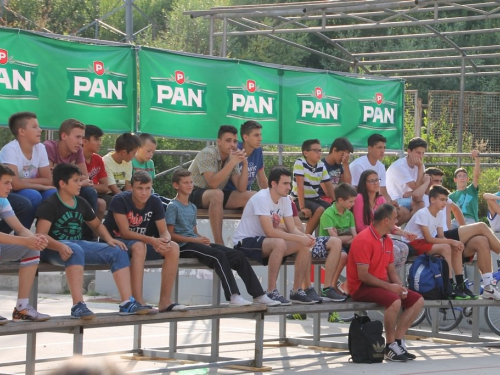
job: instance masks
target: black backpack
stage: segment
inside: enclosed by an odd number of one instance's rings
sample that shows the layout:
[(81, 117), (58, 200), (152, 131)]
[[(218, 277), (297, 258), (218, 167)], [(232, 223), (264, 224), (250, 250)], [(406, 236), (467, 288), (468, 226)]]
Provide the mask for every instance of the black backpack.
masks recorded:
[(355, 318), (351, 323), (349, 328), (348, 343), (349, 351), (351, 355), (350, 359), (355, 363), (381, 363), (384, 359), (385, 340), (382, 335), (383, 329), (383, 325), (381, 321), (371, 321), (368, 316), (360, 316), (355, 313)]

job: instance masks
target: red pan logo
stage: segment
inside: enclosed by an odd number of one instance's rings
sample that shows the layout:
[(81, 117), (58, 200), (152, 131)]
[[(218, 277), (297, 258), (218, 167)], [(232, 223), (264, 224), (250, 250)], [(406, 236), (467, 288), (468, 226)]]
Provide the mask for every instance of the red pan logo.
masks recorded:
[(323, 92), (321, 88), (317, 87), (316, 89), (315, 87), (315, 95), (317, 99), (321, 100), (323, 96)]
[(0, 64), (4, 65), (5, 64), (8, 62), (8, 51), (4, 49), (0, 49)]
[(96, 74), (100, 76), (104, 74), (105, 70), (104, 71), (104, 66), (103, 62), (98, 61), (94, 61), (93, 65), (94, 71)]
[(183, 84), (185, 81), (185, 76), (183, 71), (175, 71), (175, 79), (178, 84)]
[(380, 105), (383, 101), (383, 94), (379, 93), (376, 93), (375, 100), (376, 98), (376, 103)]
[(254, 93), (256, 90), (256, 84), (254, 80), (247, 80), (247, 89), (250, 93)]

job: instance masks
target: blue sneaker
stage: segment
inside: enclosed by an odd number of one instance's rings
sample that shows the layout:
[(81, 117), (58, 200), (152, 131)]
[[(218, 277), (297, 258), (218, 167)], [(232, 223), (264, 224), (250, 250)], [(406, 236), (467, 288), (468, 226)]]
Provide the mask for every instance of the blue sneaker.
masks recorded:
[(144, 306), (135, 301), (134, 297), (130, 297), (129, 301), (125, 302), (125, 303), (120, 305), (119, 308), (119, 315), (133, 315), (137, 314), (140, 315), (147, 314), (150, 312), (150, 308), (148, 306)]
[(93, 319), (96, 315), (88, 308), (84, 302), (79, 302), (71, 308), (71, 318), (74, 319), (82, 319), (86, 320)]

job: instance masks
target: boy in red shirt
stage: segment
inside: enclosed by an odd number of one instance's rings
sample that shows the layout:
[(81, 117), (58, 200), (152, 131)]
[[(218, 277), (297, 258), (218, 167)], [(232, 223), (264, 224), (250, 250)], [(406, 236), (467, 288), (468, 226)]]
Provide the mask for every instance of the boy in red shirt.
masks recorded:
[[(89, 179), (92, 183), (94, 188), (99, 195), (104, 195), (109, 191), (108, 184), (107, 175), (102, 158), (98, 153), (101, 146), (101, 138), (104, 133), (100, 128), (94, 125), (86, 125), (85, 130), (85, 137), (83, 141), (83, 152), (88, 173)], [(107, 202), (103, 198), (99, 197), (98, 202), (96, 216), (102, 221), (107, 206)]]

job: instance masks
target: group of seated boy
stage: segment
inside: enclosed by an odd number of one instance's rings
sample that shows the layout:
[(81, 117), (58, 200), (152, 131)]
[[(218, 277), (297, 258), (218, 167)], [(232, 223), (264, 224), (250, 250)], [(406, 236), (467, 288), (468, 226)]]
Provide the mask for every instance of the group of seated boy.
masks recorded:
[[(188, 170), (176, 169), (171, 182), (177, 194), (171, 201), (153, 192), (155, 139), (151, 135), (126, 133), (117, 138), (114, 151), (101, 158), (98, 154), (101, 144), (102, 130), (74, 119), (64, 120), (59, 130), (59, 140), (40, 143), (41, 131), (35, 113), (21, 112), (10, 116), (9, 127), (15, 138), (0, 150), (1, 261), (20, 261), (18, 298), (12, 321), (42, 321), (51, 318), (29, 306), (28, 297), (40, 259), (64, 267), (73, 302), (71, 318), (90, 319), (96, 315), (85, 305), (82, 293), (84, 265), (109, 264), (120, 295), (119, 315), (146, 314), (185, 310), (186, 306), (171, 300), (171, 290), (177, 273), (179, 258), (195, 258), (218, 274), (229, 306), (242, 306), (257, 303), (269, 305), (312, 304), (327, 301), (345, 301), (350, 294), (355, 300), (366, 300), (367, 294), (361, 286), (384, 288), (404, 300), (410, 294), (395, 275), (403, 268), (410, 250), (418, 254), (439, 254), (449, 262), (454, 299), (478, 298), (467, 288), (463, 274), (463, 262), (476, 254), (485, 287), (483, 298), (500, 299), (492, 274), (491, 250), (500, 254), (500, 242), (486, 225), (478, 221), (479, 152), (472, 152), (475, 164), (472, 184), (468, 185), (468, 172), (462, 168), (455, 172), (456, 191), (451, 194), (442, 185), (443, 172), (436, 168), (425, 168), (423, 160), (427, 145), (422, 138), (413, 138), (409, 143), (406, 157), (397, 160), (386, 170), (382, 163), (387, 139), (378, 133), (368, 137), (368, 153), (349, 163), (353, 147), (347, 138), (335, 138), (327, 155), (322, 159), (321, 142), (314, 138), (302, 143), (302, 156), (297, 159), (292, 171), (283, 166), (274, 166), (266, 177), (262, 148), (262, 125), (252, 120), (241, 125), (239, 143), (237, 128), (227, 125), (220, 126), (216, 143), (199, 151)], [(158, 308), (146, 304), (143, 297), (144, 260), (163, 260)], [(241, 219), (232, 239), (232, 247), (223, 246), (222, 222), (224, 209), (243, 208)], [(295, 263), (293, 286), (286, 299), (276, 286), (280, 266), (291, 255)], [(374, 236), (390, 256), (382, 257), (372, 273), (364, 252), (370, 236)], [(319, 295), (311, 284), (311, 258), (325, 258), (325, 280)], [(388, 345), (386, 356), (391, 360), (413, 359), (397, 336)], [(498, 194), (484, 194), (488, 202), (490, 224), (500, 228), (500, 199)], [(197, 209), (207, 209), (214, 241), (197, 232)], [(248, 260), (268, 265), (268, 286), (264, 291)], [(232, 270), (240, 276), (253, 300), (249, 301), (241, 296)], [(385, 300), (375, 300), (390, 309), (395, 298), (387, 296)], [(348, 281), (340, 285), (339, 278), (346, 264)], [(396, 282), (398, 288), (379, 283), (378, 279)], [(408, 309), (419, 301), (418, 295), (409, 299)], [(402, 351), (388, 348), (394, 341)], [(255, 181), (260, 191), (251, 191)], [(395, 225), (407, 223), (405, 230)], [(30, 230), (35, 221), (35, 234)], [(8, 320), (0, 317), (0, 325)]]

